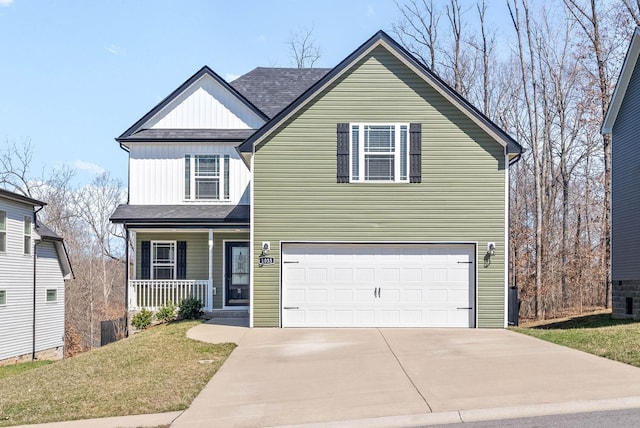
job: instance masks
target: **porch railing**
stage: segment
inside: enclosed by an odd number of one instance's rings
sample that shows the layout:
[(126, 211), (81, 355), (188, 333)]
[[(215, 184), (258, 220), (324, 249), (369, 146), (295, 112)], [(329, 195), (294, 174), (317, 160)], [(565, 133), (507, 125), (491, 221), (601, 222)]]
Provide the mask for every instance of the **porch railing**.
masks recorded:
[(213, 307), (209, 297), (215, 294), (215, 287), (210, 294), (210, 285), (208, 280), (129, 280), (129, 310), (139, 310), (143, 308), (151, 310), (158, 310), (161, 306), (172, 303), (177, 306), (186, 298), (193, 297), (199, 299), (203, 302), (205, 310)]

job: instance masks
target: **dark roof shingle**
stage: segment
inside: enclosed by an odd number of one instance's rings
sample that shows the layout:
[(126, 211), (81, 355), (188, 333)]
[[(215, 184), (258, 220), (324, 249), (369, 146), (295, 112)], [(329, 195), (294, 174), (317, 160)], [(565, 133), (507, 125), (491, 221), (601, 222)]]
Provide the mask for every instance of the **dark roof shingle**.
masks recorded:
[(302, 94), (332, 69), (326, 68), (278, 68), (259, 67), (241, 76), (230, 83), (232, 87), (268, 116), (273, 117)]
[(126, 138), (126, 141), (150, 141), (167, 140), (198, 141), (211, 141), (215, 140), (230, 141), (243, 141), (256, 131), (253, 129), (143, 129)]
[(161, 223), (188, 224), (223, 223), (244, 224), (249, 224), (249, 205), (243, 205), (132, 205), (122, 204), (117, 207), (110, 220), (116, 223), (135, 223), (139, 224), (150, 223), (156, 224)]

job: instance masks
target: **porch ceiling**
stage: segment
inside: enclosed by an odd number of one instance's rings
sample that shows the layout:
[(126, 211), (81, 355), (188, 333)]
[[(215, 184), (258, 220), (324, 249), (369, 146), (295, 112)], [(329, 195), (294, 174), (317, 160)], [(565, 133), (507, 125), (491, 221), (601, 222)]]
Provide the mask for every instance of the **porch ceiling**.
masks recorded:
[(192, 225), (196, 224), (207, 225), (213, 224), (228, 225), (249, 225), (250, 209), (249, 205), (134, 205), (122, 204), (117, 207), (110, 220), (115, 223), (123, 223), (129, 226), (150, 224), (157, 225)]

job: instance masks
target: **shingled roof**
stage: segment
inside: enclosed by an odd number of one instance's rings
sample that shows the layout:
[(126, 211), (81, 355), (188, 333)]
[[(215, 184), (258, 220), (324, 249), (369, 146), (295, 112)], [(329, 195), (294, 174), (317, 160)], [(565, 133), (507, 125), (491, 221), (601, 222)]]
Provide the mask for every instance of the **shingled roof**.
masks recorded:
[(229, 83), (232, 87), (270, 118), (274, 116), (286, 107), (332, 69), (326, 68), (274, 68), (258, 67)]
[(158, 223), (163, 224), (225, 224), (248, 225), (250, 214), (248, 205), (134, 205), (122, 204), (117, 207), (110, 219), (113, 223), (142, 224)]

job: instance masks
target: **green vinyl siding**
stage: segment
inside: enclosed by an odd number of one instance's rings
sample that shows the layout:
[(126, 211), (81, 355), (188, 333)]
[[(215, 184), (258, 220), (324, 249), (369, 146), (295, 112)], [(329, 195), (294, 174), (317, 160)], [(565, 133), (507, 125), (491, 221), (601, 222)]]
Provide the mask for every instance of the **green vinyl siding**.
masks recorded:
[[(254, 326), (280, 326), (280, 242), (287, 241), (469, 242), (478, 244), (477, 265), (478, 327), (502, 327), (504, 323), (505, 161), (504, 148), (466, 116), (384, 48), (378, 47), (353, 66), (350, 71), (325, 90), (257, 147), (254, 159)], [(414, 184), (402, 183), (336, 183), (336, 124), (345, 122), (422, 123), (422, 182)], [(271, 255), (276, 258), (275, 266), (257, 266), (261, 241), (271, 241)], [(496, 254), (485, 264), (486, 244), (490, 241), (497, 242)]]
[[(140, 258), (142, 241), (166, 240), (171, 241), (187, 241), (187, 280), (208, 280), (208, 231), (183, 233), (175, 232), (138, 232), (136, 240), (136, 279), (140, 279), (140, 270), (141, 262)], [(213, 303), (214, 309), (219, 309), (223, 307), (223, 289), (224, 285), (223, 278), (224, 249), (223, 242), (227, 240), (240, 241), (249, 240), (249, 232), (227, 232), (214, 230), (213, 237), (213, 286), (217, 288)]]

